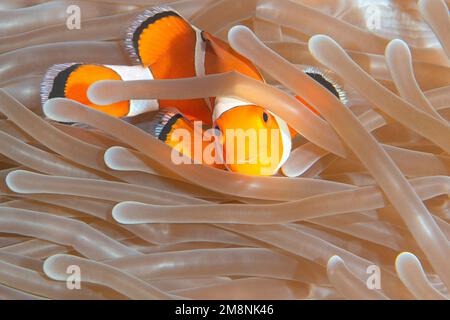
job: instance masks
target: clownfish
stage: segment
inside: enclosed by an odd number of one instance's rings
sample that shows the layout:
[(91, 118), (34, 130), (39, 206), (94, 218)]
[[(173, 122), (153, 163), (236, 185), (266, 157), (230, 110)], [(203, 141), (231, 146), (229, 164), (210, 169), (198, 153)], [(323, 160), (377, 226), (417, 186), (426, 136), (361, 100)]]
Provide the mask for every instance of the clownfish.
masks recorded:
[[(224, 167), (231, 171), (251, 175), (274, 175), (288, 158), (291, 150), (291, 130), (283, 120), (265, 108), (231, 97), (214, 97), (198, 99), (174, 100), (137, 100), (123, 101), (103, 106), (93, 104), (87, 97), (87, 91), (90, 85), (101, 80), (142, 80), (187, 78), (235, 71), (263, 82), (264, 80), (257, 68), (250, 61), (233, 50), (227, 43), (192, 25), (170, 7), (154, 7), (141, 12), (126, 31), (125, 48), (135, 65), (131, 66), (119, 66), (76, 63), (58, 64), (50, 67), (44, 77), (41, 87), (41, 99), (43, 104), (50, 98), (62, 97), (74, 100), (118, 118), (131, 117), (156, 110), (160, 111), (146, 131), (172, 147), (177, 148), (172, 136), (176, 129), (183, 129), (192, 132), (199, 129), (194, 127), (193, 122), (200, 121), (206, 126), (214, 128), (219, 137), (216, 141), (216, 157), (223, 159), (223, 165), (213, 165), (220, 168)], [(341, 91), (325, 75), (311, 69), (309, 75), (339, 97)], [(238, 134), (228, 136), (228, 132), (248, 132), (249, 129), (256, 131), (258, 144), (257, 148), (250, 142), (240, 144)], [(179, 151), (193, 159), (193, 151), (180, 150)]]

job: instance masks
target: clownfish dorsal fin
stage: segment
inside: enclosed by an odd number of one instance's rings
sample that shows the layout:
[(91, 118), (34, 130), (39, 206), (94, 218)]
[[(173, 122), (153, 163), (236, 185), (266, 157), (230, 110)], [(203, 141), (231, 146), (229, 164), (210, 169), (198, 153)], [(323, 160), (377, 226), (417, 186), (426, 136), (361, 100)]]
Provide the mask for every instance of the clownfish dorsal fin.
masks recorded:
[(334, 80), (327, 70), (322, 70), (316, 67), (311, 67), (304, 68), (304, 73), (306, 74), (320, 84), (334, 95), (345, 105), (348, 103), (347, 92), (340, 86), (338, 82)]
[(126, 34), (125, 43), (125, 47), (131, 58), (134, 63), (146, 66), (150, 66), (155, 63), (161, 58), (163, 58), (168, 51), (171, 50), (175, 42), (187, 35), (191, 36), (195, 35), (195, 31), (189, 22), (187, 22), (184, 18), (171, 8), (166, 6), (157, 6), (147, 9), (139, 14), (129, 27)]

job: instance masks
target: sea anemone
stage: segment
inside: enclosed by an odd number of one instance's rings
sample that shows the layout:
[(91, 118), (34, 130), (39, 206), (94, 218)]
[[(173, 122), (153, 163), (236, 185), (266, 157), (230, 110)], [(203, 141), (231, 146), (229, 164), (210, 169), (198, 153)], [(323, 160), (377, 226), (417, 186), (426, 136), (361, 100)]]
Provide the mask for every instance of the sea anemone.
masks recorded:
[[(4, 0), (0, 5), (0, 190), (0, 299), (449, 299), (450, 282), (449, 212), (450, 169), (450, 24), (447, 0), (372, 1), (256, 0), (86, 0), (80, 1)], [(100, 105), (130, 99), (191, 99), (222, 95), (235, 96), (263, 106), (286, 121), (299, 135), (290, 156), (276, 176), (243, 175), (198, 164), (173, 164), (169, 147), (130, 122), (109, 116), (71, 100), (56, 97), (42, 105), (39, 93), (42, 78), (50, 65), (72, 61), (105, 64), (132, 64), (122, 44), (124, 30), (139, 12), (155, 4), (168, 4), (196, 26), (228, 41), (235, 50), (253, 62), (266, 77), (266, 84), (234, 72), (194, 78), (168, 80), (100, 81), (89, 87), (89, 99)], [(76, 6), (81, 12), (80, 28), (67, 28), (68, 6)], [(81, 269), (79, 290), (67, 289), (72, 267)], [(337, 95), (324, 88), (307, 73), (313, 70), (333, 85)]]

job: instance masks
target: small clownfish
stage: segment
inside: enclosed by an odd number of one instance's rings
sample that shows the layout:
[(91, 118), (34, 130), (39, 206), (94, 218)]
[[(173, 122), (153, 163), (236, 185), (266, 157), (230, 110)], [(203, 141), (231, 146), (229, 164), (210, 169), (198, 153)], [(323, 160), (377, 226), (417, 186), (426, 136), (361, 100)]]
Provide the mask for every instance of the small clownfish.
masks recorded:
[[(74, 63), (53, 65), (47, 72), (41, 86), (41, 98), (43, 103), (52, 98), (61, 97), (75, 100), (97, 110), (119, 118), (131, 117), (155, 110), (161, 110), (147, 131), (174, 148), (175, 146), (171, 138), (175, 129), (181, 128), (194, 133), (193, 121), (200, 121), (204, 124), (221, 132), (220, 146), (216, 149), (221, 159), (227, 158), (224, 166), (231, 171), (250, 175), (274, 175), (288, 158), (291, 150), (291, 133), (294, 133), (282, 119), (264, 108), (235, 98), (227, 97), (216, 97), (197, 99), (175, 100), (136, 100), (124, 101), (104, 106), (95, 105), (87, 98), (87, 91), (90, 85), (101, 80), (142, 80), (187, 78), (235, 71), (263, 82), (263, 77), (250, 61), (236, 52), (225, 42), (193, 26), (175, 11), (168, 7), (153, 7), (138, 15), (126, 32), (125, 48), (135, 65), (131, 66), (120, 66)], [(237, 159), (239, 153), (236, 148), (240, 147), (237, 135), (228, 139), (236, 140), (228, 147), (226, 131), (231, 130), (247, 130), (255, 128), (258, 133), (258, 148), (253, 148), (249, 142), (245, 144), (244, 161)], [(311, 71), (311, 76), (328, 88), (329, 80), (320, 74)], [(192, 151), (185, 156), (193, 158)], [(221, 165), (213, 165), (221, 169)]]

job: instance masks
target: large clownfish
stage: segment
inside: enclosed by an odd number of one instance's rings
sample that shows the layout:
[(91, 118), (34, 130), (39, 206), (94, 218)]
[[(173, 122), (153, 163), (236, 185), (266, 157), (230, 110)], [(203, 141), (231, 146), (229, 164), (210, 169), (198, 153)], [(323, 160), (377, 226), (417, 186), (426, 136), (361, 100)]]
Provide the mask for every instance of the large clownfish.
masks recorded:
[[(225, 42), (193, 26), (175, 11), (168, 7), (153, 7), (138, 15), (127, 31), (125, 41), (125, 47), (136, 66), (121, 66), (74, 63), (53, 65), (47, 72), (42, 83), (41, 90), (42, 104), (52, 98), (63, 97), (75, 100), (88, 106), (118, 118), (135, 116), (151, 111), (160, 110), (152, 125), (147, 127), (149, 132), (167, 144), (175, 148), (178, 146), (172, 136), (177, 128), (195, 132), (193, 121), (200, 121), (207, 126), (215, 128), (220, 134), (220, 145), (217, 149), (218, 155), (225, 163), (225, 167), (231, 171), (250, 175), (274, 175), (288, 158), (291, 150), (291, 136), (293, 132), (283, 120), (263, 107), (230, 97), (215, 97), (203, 99), (181, 100), (137, 100), (123, 101), (105, 106), (95, 105), (87, 98), (87, 91), (90, 85), (101, 80), (142, 80), (187, 78), (236, 71), (263, 82), (263, 77), (250, 61), (236, 52)], [(225, 135), (229, 130), (237, 132), (247, 132), (248, 129), (256, 130), (259, 145), (255, 148), (250, 141), (243, 145), (239, 143), (238, 135)], [(317, 70), (310, 70), (308, 74), (321, 83), (339, 97), (338, 87)], [(187, 153), (180, 148), (180, 151), (193, 159), (193, 149)], [(245, 148), (245, 152), (239, 152), (238, 147)], [(229, 145), (226, 138), (235, 140)], [(230, 145), (232, 150), (226, 148)]]

